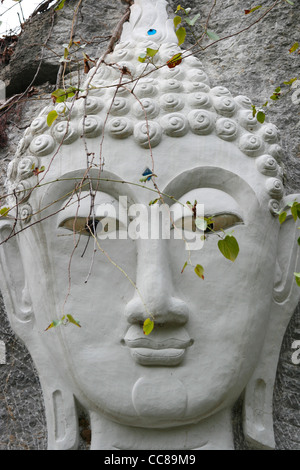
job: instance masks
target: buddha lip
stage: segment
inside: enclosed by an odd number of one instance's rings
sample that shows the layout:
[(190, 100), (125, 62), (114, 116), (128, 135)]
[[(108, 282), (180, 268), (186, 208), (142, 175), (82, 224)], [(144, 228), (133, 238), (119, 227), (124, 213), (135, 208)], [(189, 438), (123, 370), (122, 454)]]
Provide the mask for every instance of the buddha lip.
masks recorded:
[(175, 366), (180, 364), (184, 357), (185, 353), (185, 349), (172, 348), (164, 349), (137, 348), (136, 348), (130, 350), (131, 354), (135, 361), (141, 365), (146, 366)]
[(125, 338), (125, 344), (130, 348), (138, 348), (158, 350), (177, 349), (185, 349), (193, 344), (193, 342), (190, 338), (187, 342), (176, 338), (170, 338), (160, 342), (158, 341), (151, 340), (148, 338), (138, 338), (131, 340)]
[(138, 325), (131, 326), (125, 335), (124, 342), (130, 349), (141, 349), (145, 350), (147, 349), (160, 351), (165, 351), (184, 350), (193, 344), (194, 341), (190, 338), (186, 330), (181, 327), (176, 327), (161, 329), (152, 332), (149, 336), (145, 336)]

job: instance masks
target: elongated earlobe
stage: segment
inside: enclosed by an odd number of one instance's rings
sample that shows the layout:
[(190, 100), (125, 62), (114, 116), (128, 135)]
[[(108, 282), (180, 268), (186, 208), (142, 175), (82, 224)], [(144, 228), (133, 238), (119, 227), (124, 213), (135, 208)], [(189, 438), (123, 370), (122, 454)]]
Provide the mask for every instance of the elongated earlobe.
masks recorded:
[[(79, 427), (76, 403), (74, 395), (65, 387), (61, 387), (62, 383), (63, 382), (55, 384), (56, 380), (55, 379), (50, 387), (50, 383), (45, 389), (44, 395), (45, 401), (48, 435), (48, 450), (76, 450), (78, 446), (79, 436)], [(58, 388), (54, 387), (58, 384)]]
[[(250, 443), (258, 448), (269, 449), (275, 449), (275, 443), (273, 425), (273, 394), (277, 368), (283, 338), (291, 318), (300, 299), (300, 289), (295, 280), (294, 273), (300, 271), (300, 255), (297, 240), (299, 236), (298, 223), (294, 221), (293, 216), (289, 215), (286, 220), (281, 226), (278, 239), (277, 262), (274, 283), (273, 299), (270, 306), (270, 318), (265, 340), (259, 363), (247, 385), (245, 392), (243, 425), (245, 437)], [(283, 202), (284, 206), (296, 200), (300, 203), (300, 195), (288, 195)]]
[(33, 359), (39, 374), (39, 378), (43, 391), (47, 422), (48, 436), (48, 449), (53, 450), (68, 450), (77, 448), (79, 431), (75, 399), (71, 391), (70, 380), (66, 371), (61, 375), (56, 367), (55, 362), (49, 361), (49, 352), (45, 346), (43, 337), (36, 325), (34, 311), (23, 264), (17, 236), (11, 236), (14, 224), (13, 220), (3, 218), (0, 222), (0, 242), (6, 241), (0, 245), (0, 286), (8, 316), (14, 331), (25, 344)]
[(17, 334), (21, 335), (24, 331), (25, 324), (32, 322), (34, 317), (30, 295), (27, 284), (21, 255), (18, 243), (17, 236), (12, 236), (13, 230), (13, 225), (14, 221), (9, 219), (5, 219), (0, 221), (0, 243), (3, 242), (0, 246), (0, 265), (1, 273), (0, 286), (9, 319)]

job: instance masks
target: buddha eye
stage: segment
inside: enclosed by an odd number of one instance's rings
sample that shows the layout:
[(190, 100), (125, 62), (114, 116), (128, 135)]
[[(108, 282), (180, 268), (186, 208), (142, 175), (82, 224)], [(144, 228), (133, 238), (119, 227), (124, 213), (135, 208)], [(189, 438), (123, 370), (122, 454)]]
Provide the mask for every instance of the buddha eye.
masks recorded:
[(199, 231), (207, 234), (222, 231), (220, 230), (225, 230), (239, 224), (243, 223), (242, 219), (238, 216), (234, 214), (220, 214), (216, 215), (210, 216), (205, 216), (205, 218), (207, 225), (205, 230), (201, 230), (200, 226), (204, 226), (204, 222), (199, 224), (197, 227), (195, 217), (189, 216), (183, 217), (174, 223), (175, 227), (179, 228), (186, 231), (193, 232)]
[(90, 222), (87, 218), (79, 217), (75, 217), (65, 220), (59, 224), (59, 227), (71, 231), (75, 233), (79, 233), (83, 235), (86, 235), (90, 234), (88, 227), (88, 224), (90, 224)]
[(239, 225), (243, 223), (242, 219), (238, 216), (234, 214), (221, 214), (217, 215), (211, 216), (207, 219), (209, 219), (207, 227), (205, 233), (216, 232), (230, 228), (236, 225)]
[(115, 232), (120, 230), (120, 224), (119, 220), (105, 217), (99, 218), (90, 218), (78, 217), (74, 217), (66, 220), (62, 222), (59, 226), (60, 227), (73, 232), (74, 233), (78, 233), (85, 236), (90, 236), (94, 235), (101, 236)]

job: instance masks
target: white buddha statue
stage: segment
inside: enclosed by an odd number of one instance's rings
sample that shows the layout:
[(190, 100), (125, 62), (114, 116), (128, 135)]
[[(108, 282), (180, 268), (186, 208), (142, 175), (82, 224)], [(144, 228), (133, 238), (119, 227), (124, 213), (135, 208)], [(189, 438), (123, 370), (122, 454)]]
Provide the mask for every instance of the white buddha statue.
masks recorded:
[[(28, 129), (8, 170), (7, 184), (9, 215), (0, 219), (1, 240), (7, 240), (1, 247), (1, 288), (12, 327), (29, 349), (38, 371), (44, 395), (48, 428), (49, 449), (75, 449), (78, 444), (78, 425), (76, 409), (78, 402), (89, 413), (92, 433), (91, 449), (161, 450), (234, 449), (231, 416), (233, 405), (244, 395), (244, 435), (256, 448), (271, 449), (275, 447), (272, 416), (272, 397), (277, 364), (283, 335), (300, 296), (293, 274), (298, 270), (296, 226), (291, 216), (282, 226), (278, 221), (277, 212), (300, 195), (284, 195), (278, 129), (270, 123), (262, 125), (253, 118), (250, 100), (244, 96), (233, 97), (227, 88), (211, 86), (200, 60), (178, 47), (172, 20), (167, 19), (166, 0), (136, 0), (119, 44), (101, 65), (90, 71), (85, 88), (79, 97), (45, 108)], [(201, 250), (187, 251), (185, 241), (171, 233), (170, 238), (127, 236), (134, 217), (130, 209), (134, 203), (155, 213), (165, 202), (174, 216), (169, 225), (179, 230), (188, 226), (188, 216), (176, 213), (188, 201), (204, 205), (204, 216), (214, 219)], [(226, 259), (218, 250), (219, 237), (232, 231), (239, 244), (239, 254), (235, 262)], [(158, 50), (151, 64), (137, 60), (147, 49)], [(204, 267), (204, 281), (188, 265), (182, 273), (186, 260)], [(150, 315), (154, 320), (154, 329), (148, 336), (143, 333), (143, 324)], [(181, 63), (170, 69), (166, 64), (176, 53), (181, 53)], [(46, 118), (55, 109), (59, 116), (49, 128)], [(149, 181), (139, 182), (148, 167)], [(103, 216), (112, 223), (104, 226)]]

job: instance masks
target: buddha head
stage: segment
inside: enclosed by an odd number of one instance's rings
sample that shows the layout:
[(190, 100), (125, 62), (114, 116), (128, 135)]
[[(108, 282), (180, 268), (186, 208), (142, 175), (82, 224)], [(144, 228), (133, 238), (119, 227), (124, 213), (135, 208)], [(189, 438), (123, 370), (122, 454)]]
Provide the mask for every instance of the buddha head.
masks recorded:
[[(83, 406), (91, 415), (93, 448), (136, 448), (135, 436), (146, 435), (149, 449), (183, 448), (183, 432), (187, 439), (187, 448), (231, 448), (230, 410), (242, 394), (244, 402), (244, 434), (257, 447), (274, 448), (272, 416), (272, 395), (279, 353), (284, 332), (300, 296), (292, 274), (297, 270), (295, 225), (291, 217), (281, 227), (277, 212), (298, 196), (284, 194), (283, 175), (278, 129), (270, 123), (260, 125), (253, 116), (250, 99), (242, 95), (233, 97), (227, 87), (212, 87), (200, 61), (188, 52), (179, 48), (172, 21), (167, 18), (165, 0), (138, 0), (132, 7), (130, 21), (124, 25), (122, 38), (114, 51), (89, 72), (84, 89), (74, 98), (46, 107), (26, 131), (8, 171), (7, 180), (9, 214), (0, 219), (1, 237), (1, 288), (12, 327), (28, 348), (36, 364), (45, 398), (50, 449), (75, 448), (79, 439), (75, 404)], [(239, 245), (239, 253), (234, 262), (223, 256), (217, 242), (233, 234)], [(208, 222), (196, 240), (195, 213), (198, 209)], [(145, 334), (144, 325), (149, 317), (155, 324), (150, 334)], [(51, 111), (56, 111), (56, 121), (49, 126), (46, 121)], [(176, 66), (167, 62), (177, 54), (181, 54)], [(199, 278), (193, 268), (198, 265), (204, 268)], [(147, 50), (156, 51), (151, 60), (147, 60)], [(163, 237), (163, 228), (171, 229)]]

